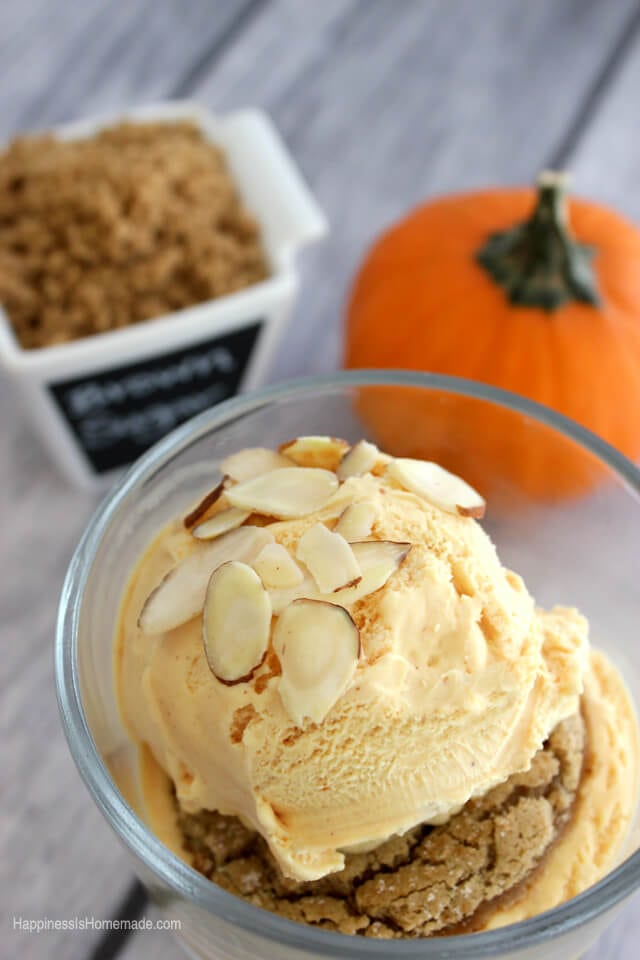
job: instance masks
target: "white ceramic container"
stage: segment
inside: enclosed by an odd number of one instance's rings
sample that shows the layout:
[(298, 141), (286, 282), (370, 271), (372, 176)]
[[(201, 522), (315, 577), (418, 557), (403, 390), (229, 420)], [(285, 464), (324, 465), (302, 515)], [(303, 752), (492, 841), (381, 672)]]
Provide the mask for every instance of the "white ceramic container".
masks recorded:
[(301, 247), (326, 235), (327, 222), (269, 118), (261, 111), (249, 109), (216, 116), (194, 102), (172, 102), (143, 107), (53, 129), (54, 135), (66, 139), (85, 138), (124, 119), (135, 122), (193, 120), (209, 138), (223, 148), (241, 196), (259, 222), (271, 272), (266, 280), (240, 291), (145, 322), (52, 347), (25, 350), (18, 344), (6, 315), (0, 306), (0, 369), (11, 381), (21, 402), (66, 478), (83, 487), (101, 486), (179, 423), (235, 394), (258, 386), (280, 341), (281, 329), (291, 310), (298, 285), (295, 258)]

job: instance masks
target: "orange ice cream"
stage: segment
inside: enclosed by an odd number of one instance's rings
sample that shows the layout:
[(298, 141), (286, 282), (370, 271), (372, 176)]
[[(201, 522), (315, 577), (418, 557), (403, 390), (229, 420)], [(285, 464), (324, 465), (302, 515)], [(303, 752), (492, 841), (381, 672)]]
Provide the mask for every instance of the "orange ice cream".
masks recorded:
[[(183, 811), (214, 810), (237, 817), (264, 836), (283, 873), (300, 881), (316, 879), (343, 868), (345, 852), (370, 849), (420, 823), (442, 823), (470, 801), (528, 766), (556, 725), (583, 708), (590, 739), (591, 766), (572, 826), (548, 856), (555, 881), (532, 888), (529, 901), (534, 913), (578, 891), (607, 869), (623, 842), (635, 801), (636, 761), (635, 719), (619, 677), (601, 654), (590, 652), (586, 619), (573, 609), (539, 610), (519, 577), (502, 566), (491, 541), (475, 518), (484, 507), (476, 492), (435, 466), (390, 459), (366, 444), (350, 451), (329, 438), (312, 438), (278, 455), (255, 454), (231, 463), (232, 476), (195, 523), (195, 533), (222, 531), (203, 541), (179, 518), (158, 535), (138, 564), (122, 606), (117, 645), (118, 692), (124, 721), (134, 741), (146, 746), (173, 783)], [(585, 874), (577, 862), (586, 842), (593, 869)], [(586, 825), (596, 819), (608, 825), (596, 838)], [(515, 906), (504, 922), (530, 914)], [(613, 736), (620, 739), (615, 754), (610, 749)]]

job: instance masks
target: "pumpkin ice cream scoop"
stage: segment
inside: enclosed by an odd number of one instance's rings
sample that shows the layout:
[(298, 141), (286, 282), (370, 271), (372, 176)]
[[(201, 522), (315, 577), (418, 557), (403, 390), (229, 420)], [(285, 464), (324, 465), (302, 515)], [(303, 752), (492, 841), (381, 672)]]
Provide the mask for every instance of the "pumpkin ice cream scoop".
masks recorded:
[(578, 713), (590, 662), (586, 620), (574, 609), (539, 610), (519, 576), (505, 568), (480, 524), (485, 502), (475, 490), (434, 463), (389, 457), (364, 440), (353, 446), (330, 437), (302, 437), (274, 452), (255, 448), (231, 456), (219, 466), (223, 480), (203, 501), (160, 533), (138, 563), (122, 607), (117, 644), (117, 673), (122, 714), (133, 739), (147, 746), (174, 784), (178, 806), (185, 815), (209, 811), (236, 818), (263, 837), (283, 876), (310, 882), (342, 869), (349, 854), (367, 851), (421, 824), (440, 824), (514, 775), (525, 772), (556, 727)]

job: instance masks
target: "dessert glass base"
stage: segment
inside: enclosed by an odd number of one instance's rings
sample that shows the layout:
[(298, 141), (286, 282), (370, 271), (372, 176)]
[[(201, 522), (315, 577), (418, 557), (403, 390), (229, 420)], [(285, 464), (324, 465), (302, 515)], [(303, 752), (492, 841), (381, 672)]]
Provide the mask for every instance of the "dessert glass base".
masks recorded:
[[(62, 597), (56, 645), (57, 683), (63, 723), (77, 767), (106, 818), (131, 853), (136, 871), (167, 916), (181, 921), (180, 940), (193, 956), (221, 960), (296, 960), (332, 957), (367, 960), (376, 956), (433, 960), (452, 958), (574, 958), (584, 952), (614, 917), (616, 909), (640, 884), (640, 854), (635, 823), (625, 854), (628, 858), (588, 891), (545, 913), (501, 929), (411, 940), (376, 941), (318, 929), (267, 912), (217, 887), (170, 851), (135, 812), (135, 762), (118, 713), (113, 684), (113, 634), (121, 595), (135, 561), (154, 534), (211, 487), (219, 460), (249, 445), (274, 447), (300, 434), (339, 434), (352, 441), (367, 435), (397, 455), (430, 457), (468, 476), (457, 460), (463, 450), (472, 468), (474, 485), (491, 496), (485, 525), (505, 563), (521, 573), (540, 604), (570, 603), (589, 616), (593, 645), (603, 650), (623, 673), (635, 702), (640, 704), (640, 651), (636, 639), (640, 600), (637, 589), (637, 545), (640, 541), (640, 473), (625, 459), (589, 433), (545, 408), (478, 384), (438, 376), (364, 372), (277, 387), (224, 404), (183, 426), (151, 450), (112, 492), (93, 519), (72, 561)], [(115, 784), (131, 779), (130, 805)]]

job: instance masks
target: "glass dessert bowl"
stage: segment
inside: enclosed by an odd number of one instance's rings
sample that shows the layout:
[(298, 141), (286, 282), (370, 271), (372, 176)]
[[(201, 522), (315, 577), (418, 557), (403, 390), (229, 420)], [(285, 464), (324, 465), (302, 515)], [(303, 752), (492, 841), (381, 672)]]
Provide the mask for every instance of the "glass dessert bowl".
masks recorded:
[[(333, 933), (283, 919), (236, 898), (200, 875), (163, 845), (126, 802), (114, 779), (122, 786), (131, 770), (129, 739), (120, 719), (114, 688), (113, 640), (121, 597), (135, 563), (154, 535), (176, 516), (183, 515), (213, 484), (216, 464), (244, 447), (276, 447), (294, 436), (338, 433), (353, 443), (363, 436), (379, 439), (397, 456), (431, 457), (459, 469), (458, 457), (463, 445), (473, 460), (475, 484), (490, 491), (485, 526), (496, 544), (502, 561), (522, 574), (528, 587), (541, 605), (570, 604), (589, 616), (593, 644), (607, 653), (623, 673), (636, 704), (640, 696), (640, 656), (634, 644), (639, 602), (635, 588), (634, 549), (640, 538), (640, 479), (634, 467), (597, 439), (552, 412), (487, 387), (443, 377), (378, 373), (341, 374), (331, 379), (284, 386), (229, 402), (178, 430), (149, 453), (111, 494), (92, 522), (72, 562), (62, 600), (57, 643), (57, 673), (63, 722), (77, 766), (105, 816), (132, 852), (137, 873), (167, 912), (182, 921), (181, 941), (198, 957), (446, 957), (574, 957), (584, 951), (611, 919), (615, 909), (640, 883), (640, 854), (635, 853), (585, 893), (545, 913), (501, 929), (416, 940), (377, 941)], [(580, 479), (568, 496), (566, 483), (532, 487), (509, 459), (509, 443), (496, 455), (498, 431), (530, 437), (532, 462)], [(413, 411), (414, 429), (406, 429)], [(630, 838), (627, 854), (636, 847)]]

